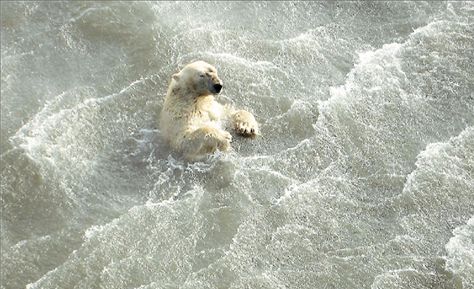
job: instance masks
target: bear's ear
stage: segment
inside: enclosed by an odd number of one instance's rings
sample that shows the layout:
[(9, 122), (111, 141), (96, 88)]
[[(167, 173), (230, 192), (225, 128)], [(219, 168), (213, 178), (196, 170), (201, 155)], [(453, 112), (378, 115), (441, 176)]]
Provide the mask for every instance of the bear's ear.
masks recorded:
[(175, 74), (173, 74), (172, 77), (175, 81), (178, 81), (179, 79), (179, 74), (177, 73)]

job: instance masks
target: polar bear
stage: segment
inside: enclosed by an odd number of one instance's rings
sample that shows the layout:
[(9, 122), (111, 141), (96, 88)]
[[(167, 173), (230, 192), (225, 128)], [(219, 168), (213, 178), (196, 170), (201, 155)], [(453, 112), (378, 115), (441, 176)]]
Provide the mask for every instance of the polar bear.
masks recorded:
[(217, 73), (216, 68), (203, 61), (196, 61), (185, 66), (180, 72), (173, 75), (164, 102), (160, 117), (160, 131), (173, 150), (181, 152), (187, 161), (196, 161), (217, 150), (224, 151), (229, 150), (232, 138), (231, 134), (222, 128), (231, 125), (237, 134), (246, 137), (256, 137), (259, 133), (258, 123), (250, 112), (243, 110), (236, 110), (229, 106), (218, 103), (213, 97), (222, 90), (223, 84)]

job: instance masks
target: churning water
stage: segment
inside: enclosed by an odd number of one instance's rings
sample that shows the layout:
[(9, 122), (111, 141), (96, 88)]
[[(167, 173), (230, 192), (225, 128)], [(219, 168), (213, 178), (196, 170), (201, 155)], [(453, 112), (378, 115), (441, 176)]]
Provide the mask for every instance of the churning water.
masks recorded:
[[(1, 2), (1, 171), (2, 177), (1, 288), (338, 288), (474, 288), (474, 2), (257, 2), (43, 2)], [(185, 64), (198, 58), (215, 64), (225, 85), (220, 100), (253, 111), (261, 125), (262, 136), (254, 141), (234, 137), (232, 153), (211, 155), (205, 162), (185, 163), (162, 142), (157, 121), (170, 76)]]

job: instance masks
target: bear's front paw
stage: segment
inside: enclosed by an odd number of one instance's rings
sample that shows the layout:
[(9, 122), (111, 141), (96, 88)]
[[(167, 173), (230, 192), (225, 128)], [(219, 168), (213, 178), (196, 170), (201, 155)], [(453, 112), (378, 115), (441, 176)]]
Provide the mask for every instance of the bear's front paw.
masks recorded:
[(258, 125), (258, 124), (253, 115), (246, 111), (242, 110), (237, 112), (233, 115), (234, 127), (236, 133), (245, 137), (254, 137), (259, 134)]

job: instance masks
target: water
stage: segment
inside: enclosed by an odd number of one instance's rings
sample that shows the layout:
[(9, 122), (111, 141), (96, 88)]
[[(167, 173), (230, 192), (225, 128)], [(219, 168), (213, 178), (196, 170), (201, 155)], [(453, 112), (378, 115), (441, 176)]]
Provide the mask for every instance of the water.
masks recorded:
[[(1, 2), (1, 171), (2, 177), (1, 288), (452, 288), (474, 288), (474, 31), (474, 4), (470, 2), (315, 2), (44, 2)], [(206, 161), (190, 164), (181, 161), (162, 141), (157, 121), (170, 76), (189, 61), (200, 58), (216, 65), (225, 87), (220, 100), (253, 111), (261, 125), (262, 137), (252, 141), (234, 137), (232, 153), (211, 155)]]

